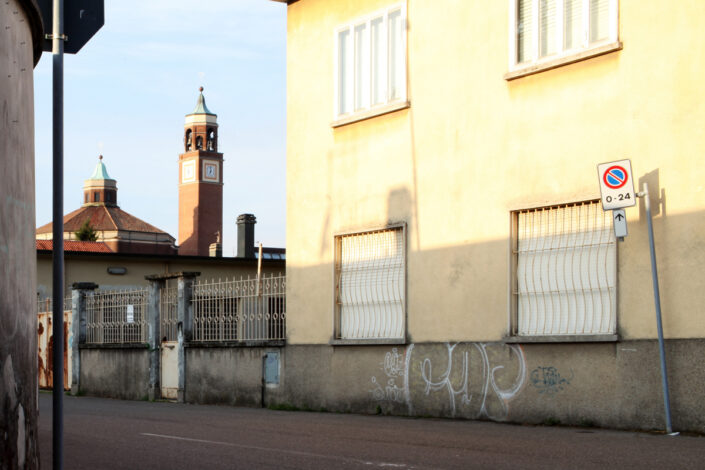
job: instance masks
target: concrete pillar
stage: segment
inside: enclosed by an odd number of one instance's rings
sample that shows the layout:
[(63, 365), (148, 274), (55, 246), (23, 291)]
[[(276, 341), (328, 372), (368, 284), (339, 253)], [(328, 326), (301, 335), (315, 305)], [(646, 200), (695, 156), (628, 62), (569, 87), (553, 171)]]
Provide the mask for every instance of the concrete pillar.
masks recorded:
[(72, 284), (72, 333), (69, 346), (71, 350), (72, 377), (71, 394), (76, 396), (80, 390), (80, 352), (79, 345), (86, 343), (86, 323), (87, 319), (86, 310), (86, 295), (98, 288), (98, 284), (90, 282), (80, 282)]
[(178, 329), (178, 379), (177, 402), (183, 403), (185, 400), (185, 390), (186, 360), (184, 349), (185, 344), (193, 340), (193, 309), (191, 301), (193, 294), (193, 286), (196, 276), (201, 273), (185, 272), (178, 277), (178, 294), (177, 307)]
[(0, 41), (0, 264), (2, 270), (0, 277), (0, 469), (34, 469), (39, 467), (37, 434), (38, 406), (37, 389), (38, 385), (37, 334), (34, 149), (34, 122), (33, 67), (40, 58), (44, 33), (37, 2), (28, 0), (6, 0), (0, 2), (0, 22), (2, 33)]
[(160, 332), (160, 299), (161, 289), (166, 285), (166, 279), (150, 277), (148, 277), (149, 285), (147, 316), (148, 339), (149, 355), (149, 374), (148, 397), (151, 401), (155, 400), (161, 397), (160, 372), (160, 347), (161, 343)]

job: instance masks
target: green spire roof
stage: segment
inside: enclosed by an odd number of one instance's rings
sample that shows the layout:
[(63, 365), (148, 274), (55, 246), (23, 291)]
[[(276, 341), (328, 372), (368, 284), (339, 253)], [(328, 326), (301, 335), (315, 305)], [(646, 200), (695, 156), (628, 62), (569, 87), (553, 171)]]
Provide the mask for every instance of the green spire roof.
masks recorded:
[(203, 94), (203, 87), (199, 88), (200, 93), (198, 99), (197, 104), (194, 110), (191, 114), (205, 114), (216, 115), (207, 108)]
[(104, 180), (111, 179), (107, 172), (106, 166), (102, 162), (103, 157), (101, 154), (99, 157), (99, 161), (94, 170), (90, 178), (88, 179), (95, 180)]

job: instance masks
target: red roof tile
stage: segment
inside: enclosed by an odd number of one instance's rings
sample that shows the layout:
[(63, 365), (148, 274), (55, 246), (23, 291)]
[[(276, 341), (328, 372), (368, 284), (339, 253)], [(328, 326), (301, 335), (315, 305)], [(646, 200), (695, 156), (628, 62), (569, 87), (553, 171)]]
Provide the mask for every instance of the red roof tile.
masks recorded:
[[(103, 242), (82, 241), (70, 240), (64, 240), (64, 252), (83, 252), (106, 253), (112, 253), (112, 250)], [(36, 250), (53, 250), (53, 240), (36, 240)]]
[[(87, 218), (95, 231), (114, 231), (116, 230), (164, 234), (165, 232), (115, 206), (95, 205), (97, 206), (85, 206), (69, 213), (64, 216), (64, 232), (74, 232), (80, 229), (81, 226)], [(36, 231), (37, 234), (52, 233), (52, 222), (40, 227)]]

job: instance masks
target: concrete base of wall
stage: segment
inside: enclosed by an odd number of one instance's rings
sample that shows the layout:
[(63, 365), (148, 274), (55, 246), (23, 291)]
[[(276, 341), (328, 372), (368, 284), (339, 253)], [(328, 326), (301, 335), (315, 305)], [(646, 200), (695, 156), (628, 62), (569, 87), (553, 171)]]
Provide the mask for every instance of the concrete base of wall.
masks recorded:
[(84, 393), (89, 395), (132, 400), (148, 400), (149, 378), (149, 360), (147, 348), (143, 346), (138, 348), (80, 348), (80, 355), (81, 364), (80, 373), (79, 393)]
[[(240, 348), (186, 348), (186, 377), (185, 401), (193, 403), (294, 408), (343, 412), (478, 419), (521, 423), (593, 426), (621, 429), (665, 430), (665, 422), (657, 341), (644, 340), (607, 343), (508, 344), (500, 343), (431, 343), (400, 346), (356, 346), (300, 345), (277, 348), (258, 347)], [(673, 428), (679, 431), (705, 432), (705, 404), (702, 400), (702, 385), (705, 381), (705, 340), (670, 340), (667, 345)], [(104, 351), (82, 350), (82, 389), (88, 393), (121, 398), (141, 398), (147, 394), (147, 352), (120, 350)], [(264, 356), (278, 352), (278, 383), (264, 383)]]

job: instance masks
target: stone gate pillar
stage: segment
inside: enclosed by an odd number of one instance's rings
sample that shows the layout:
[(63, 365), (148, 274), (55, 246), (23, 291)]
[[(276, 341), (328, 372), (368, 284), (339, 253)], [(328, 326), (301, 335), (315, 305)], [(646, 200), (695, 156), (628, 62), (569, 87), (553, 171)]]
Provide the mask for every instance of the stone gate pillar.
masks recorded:
[(71, 390), (71, 395), (77, 395), (80, 390), (80, 344), (85, 344), (86, 340), (86, 324), (87, 320), (86, 309), (86, 295), (99, 287), (98, 284), (90, 282), (77, 282), (72, 285), (72, 331), (71, 340), (69, 346), (71, 350), (72, 381)]
[(161, 289), (165, 287), (166, 283), (166, 279), (159, 276), (145, 276), (149, 282), (148, 293), (147, 318), (149, 358), (149, 372), (148, 395), (149, 400), (152, 401), (161, 397), (160, 380), (160, 303)]

